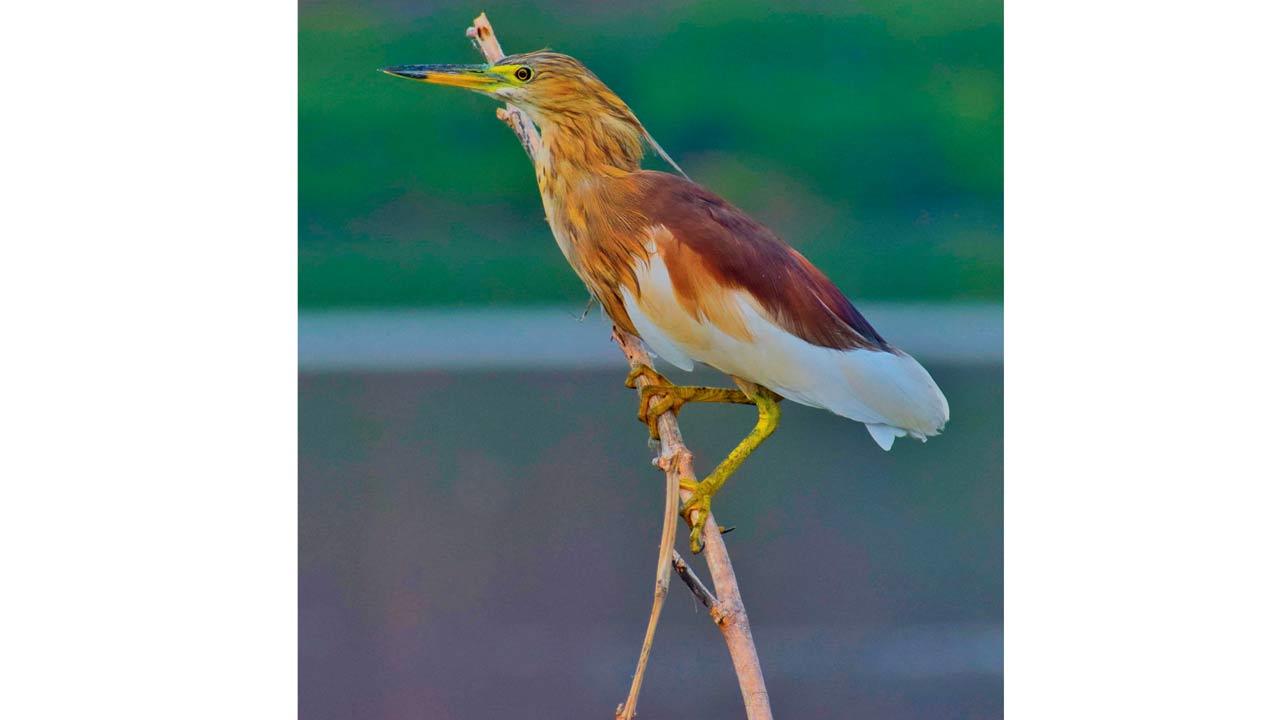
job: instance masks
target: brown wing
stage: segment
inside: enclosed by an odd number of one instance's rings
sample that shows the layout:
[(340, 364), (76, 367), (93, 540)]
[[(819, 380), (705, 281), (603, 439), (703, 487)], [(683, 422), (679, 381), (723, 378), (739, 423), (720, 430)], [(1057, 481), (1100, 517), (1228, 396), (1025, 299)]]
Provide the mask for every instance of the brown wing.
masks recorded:
[(632, 176), (644, 194), (643, 208), (649, 221), (667, 228), (676, 247), (662, 248), (675, 293), (696, 308), (699, 296), (718, 295), (723, 288), (740, 288), (750, 293), (783, 329), (814, 345), (837, 349), (891, 350), (889, 345), (829, 279), (809, 261), (769, 230), (723, 199), (689, 180), (670, 174), (646, 171)]

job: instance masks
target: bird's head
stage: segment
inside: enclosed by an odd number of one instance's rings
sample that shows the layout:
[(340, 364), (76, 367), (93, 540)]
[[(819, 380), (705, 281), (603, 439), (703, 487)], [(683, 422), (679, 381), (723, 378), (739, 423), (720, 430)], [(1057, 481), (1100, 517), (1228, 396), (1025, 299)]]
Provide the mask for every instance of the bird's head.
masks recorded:
[[(544, 131), (544, 139), (558, 145), (562, 159), (576, 158), (583, 163), (600, 163), (631, 170), (638, 168), (646, 143), (683, 175), (679, 167), (648, 133), (627, 104), (579, 61), (565, 54), (542, 50), (508, 56), (488, 65), (411, 65), (382, 68), (385, 73), (418, 81), (473, 90), (512, 104), (527, 114)], [(567, 126), (571, 132), (556, 133)]]
[(482, 65), (410, 65), (381, 68), (383, 73), (428, 83), (469, 89), (511, 103), (527, 113), (537, 124), (554, 123), (568, 115), (608, 115), (639, 126), (639, 122), (624, 102), (579, 61), (567, 55), (544, 50), (528, 53), (510, 55), (492, 64)]

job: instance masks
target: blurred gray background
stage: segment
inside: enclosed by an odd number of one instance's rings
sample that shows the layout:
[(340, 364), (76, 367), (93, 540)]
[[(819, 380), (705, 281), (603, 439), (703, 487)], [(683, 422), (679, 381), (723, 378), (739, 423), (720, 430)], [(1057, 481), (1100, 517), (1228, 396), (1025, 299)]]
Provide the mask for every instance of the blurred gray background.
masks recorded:
[[(464, 317), (462, 331), (448, 313), (303, 316), (300, 391), (300, 568), (301, 708), (303, 718), (605, 717), (625, 695), (649, 606), (663, 492), (642, 425), (634, 420), (635, 396), (621, 385), (626, 369), (599, 318), (578, 322), (566, 308), (503, 320), (500, 312)], [(899, 441), (890, 454), (875, 446), (861, 424), (785, 402), (780, 430), (744, 466), (716, 500), (717, 516), (738, 529), (727, 535), (778, 717), (981, 718), (1001, 715), (1002, 519), (1002, 396), (998, 308), (871, 307), (867, 315), (890, 337), (905, 343), (937, 317), (936, 356), (920, 354), (949, 398), (954, 418), (945, 433), (925, 444)], [(741, 717), (741, 702), (723, 642), (701, 606), (677, 583), (667, 605), (641, 703), (642, 717)], [(690, 406), (680, 420), (703, 473), (751, 428), (755, 416), (748, 407)], [(485, 362), (481, 369), (460, 368), (449, 337)], [(687, 375), (667, 367), (673, 378), (724, 384), (711, 370)], [(540, 339), (503, 333), (512, 324), (546, 328)], [(541, 344), (533, 369), (522, 367), (525, 348)], [(396, 348), (397, 352), (357, 352), (368, 347)], [(946, 337), (960, 337), (948, 355)]]

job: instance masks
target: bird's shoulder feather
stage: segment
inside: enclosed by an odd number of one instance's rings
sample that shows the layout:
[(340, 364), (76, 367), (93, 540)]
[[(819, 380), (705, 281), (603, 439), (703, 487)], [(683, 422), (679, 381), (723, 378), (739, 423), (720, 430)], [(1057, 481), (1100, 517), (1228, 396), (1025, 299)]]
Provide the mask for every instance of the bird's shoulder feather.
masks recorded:
[(665, 173), (645, 171), (633, 174), (631, 182), (643, 198), (639, 204), (651, 226), (662, 230), (653, 233), (653, 243), (669, 273), (673, 290), (687, 310), (732, 325), (732, 318), (717, 310), (726, 291), (745, 290), (780, 327), (813, 345), (837, 349), (891, 350), (888, 344), (845, 296), (821, 271), (767, 228), (720, 197), (688, 179)]

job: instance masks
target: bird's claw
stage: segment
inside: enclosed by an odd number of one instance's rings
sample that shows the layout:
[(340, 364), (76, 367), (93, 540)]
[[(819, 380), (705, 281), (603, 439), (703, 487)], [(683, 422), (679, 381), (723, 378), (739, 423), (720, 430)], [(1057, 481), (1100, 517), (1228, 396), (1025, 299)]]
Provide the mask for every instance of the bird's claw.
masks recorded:
[(638, 413), (638, 419), (649, 427), (651, 439), (659, 439), (658, 420), (666, 411), (677, 415), (685, 403), (685, 399), (676, 394), (674, 386), (658, 386), (650, 385), (641, 389)]
[(637, 378), (644, 377), (649, 380), (652, 385), (672, 385), (672, 383), (650, 366), (644, 365), (638, 365), (631, 369), (624, 382), (625, 386), (633, 389), (637, 388)]
[(651, 440), (657, 440), (659, 436), (657, 421), (662, 414), (669, 411), (674, 414), (678, 413), (685, 401), (675, 391), (676, 386), (651, 367), (641, 365), (632, 369), (625, 380), (625, 385), (633, 389), (638, 386), (636, 380), (642, 376), (648, 379), (650, 383), (640, 388), (640, 398), (636, 417), (649, 427)]
[[(711, 495), (701, 483), (691, 481), (681, 480), (680, 487), (689, 491), (693, 494), (681, 508), (681, 514), (690, 527), (690, 549), (693, 554), (700, 554), (703, 548), (703, 537), (706, 521), (710, 512), (711, 502)], [(720, 527), (716, 529), (723, 533), (733, 530)]]

